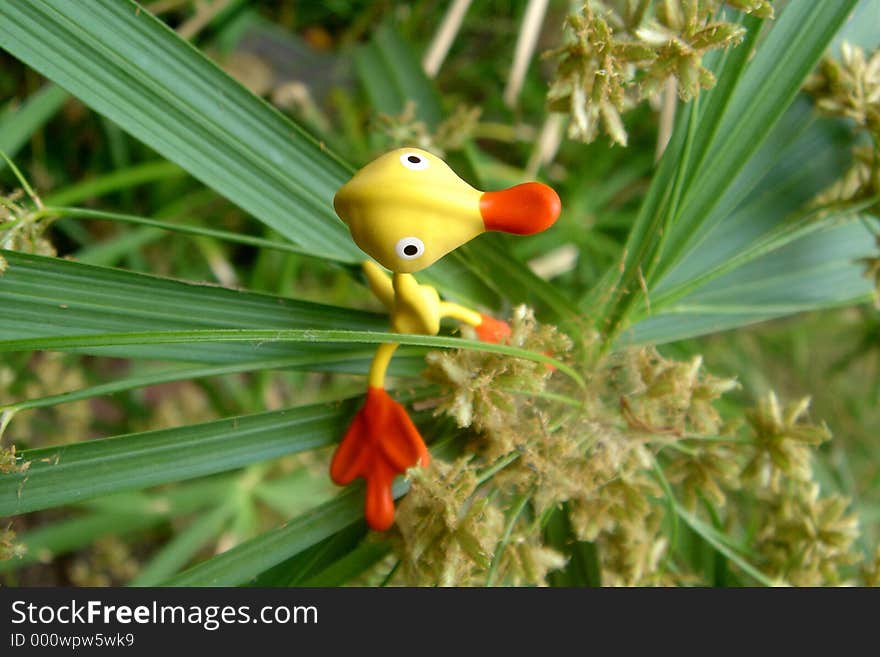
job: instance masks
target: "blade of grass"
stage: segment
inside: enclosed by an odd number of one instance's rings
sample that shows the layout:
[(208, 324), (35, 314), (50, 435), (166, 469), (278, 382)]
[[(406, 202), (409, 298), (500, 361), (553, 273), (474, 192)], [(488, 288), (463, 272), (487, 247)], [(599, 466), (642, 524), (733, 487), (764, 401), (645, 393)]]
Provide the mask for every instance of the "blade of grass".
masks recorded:
[[(677, 262), (691, 238), (710, 217), (713, 210), (758, 150), (795, 97), (802, 83), (854, 5), (856, 0), (834, 3), (814, 3), (807, 0), (794, 0), (787, 5), (743, 73), (739, 72), (760, 24), (751, 20), (747, 25), (752, 32), (741, 52), (723, 61), (718, 95), (709, 97), (708, 109), (695, 118), (678, 120), (671, 145), (661, 163), (660, 172), (653, 182), (627, 246), (622, 281), (607, 280), (604, 289), (611, 291), (609, 338), (614, 339), (630, 319), (630, 315), (649, 288)], [(682, 181), (679, 203), (664, 199), (674, 178)], [(695, 157), (679, 159), (680, 145), (691, 140)], [(650, 262), (652, 275), (647, 281), (639, 279)], [(687, 175), (690, 160), (695, 168)], [(659, 226), (668, 227), (660, 237)]]
[(135, 215), (82, 208), (48, 206), (34, 215), (57, 216), (53, 221), (58, 221), (66, 217), (105, 220), (158, 228), (167, 231), (185, 234), (208, 237), (234, 243), (292, 253), (308, 257), (320, 258), (324, 260), (339, 261), (337, 256), (320, 253), (299, 247), (290, 243), (260, 238), (233, 232), (152, 219)]
[(832, 3), (817, 3), (810, 0), (792, 0), (785, 7), (739, 81), (724, 113), (718, 117), (718, 124), (699, 168), (700, 176), (693, 176), (684, 193), (682, 203), (671, 224), (668, 248), (656, 273), (658, 279), (676, 264), (700, 226), (707, 220), (727, 189), (744, 169), (794, 100), (804, 81), (856, 4), (858, 0), (842, 0)]
[(680, 286), (672, 287), (660, 294), (652, 296), (651, 303), (654, 308), (659, 309), (672, 304), (705, 286), (712, 281), (733, 271), (759, 258), (766, 256), (814, 233), (827, 230), (831, 227), (855, 220), (860, 212), (877, 202), (875, 198), (855, 204), (851, 209), (852, 217), (841, 214), (837, 214), (827, 217), (818, 217), (824, 211), (820, 209), (806, 213), (817, 218), (813, 221), (796, 219), (782, 224), (757, 240), (745, 250), (703, 273), (690, 279)]
[(738, 566), (745, 573), (764, 586), (770, 587), (778, 585), (739, 554), (729, 543), (728, 538), (676, 503), (675, 509), (680, 518), (695, 532), (704, 540), (716, 550)]
[(451, 337), (383, 332), (307, 329), (252, 330), (240, 329), (216, 329), (212, 330), (197, 330), (111, 333), (71, 336), (0, 340), (0, 352), (39, 350), (66, 350), (92, 347), (169, 344), (192, 344), (206, 342), (250, 342), (260, 344), (278, 342), (293, 342), (313, 344), (378, 344), (391, 343), (427, 347), (468, 349), (502, 354), (551, 365), (568, 376), (584, 390), (586, 386), (583, 378), (574, 368), (548, 355), (523, 349), (505, 344), (491, 343)]
[(154, 586), (173, 575), (188, 562), (205, 546), (221, 532), (236, 508), (233, 503), (227, 501), (198, 517), (185, 529), (175, 534), (172, 540), (165, 544), (142, 568), (128, 586)]
[(391, 551), (391, 545), (386, 541), (379, 542), (375, 541), (365, 540), (355, 548), (319, 572), (302, 582), (301, 587), (325, 587), (345, 585), (361, 575), (388, 555)]
[[(341, 328), (382, 329), (387, 326), (387, 318), (377, 314), (259, 294), (241, 292), (209, 286), (188, 284), (152, 276), (80, 264), (63, 260), (3, 251), (9, 267), (0, 279), (0, 306), (15, 311), (0, 313), (0, 340), (27, 336), (70, 335), (121, 330), (151, 330), (218, 327), (287, 328)], [(184, 348), (136, 346), (126, 349), (94, 352), (125, 357), (225, 363), (271, 359), (277, 357), (316, 356), (320, 350), (267, 345), (258, 349), (230, 345), (223, 347), (205, 346)], [(329, 357), (336, 350), (324, 348)], [(334, 367), (347, 367), (339, 362)]]
[(18, 540), (27, 550), (20, 559), (0, 561), (0, 572), (7, 572), (35, 562), (47, 560), (85, 546), (105, 535), (126, 533), (150, 528), (165, 522), (169, 517), (190, 513), (212, 505), (233, 483), (233, 477), (221, 476), (188, 484), (182, 484), (173, 489), (154, 495), (124, 493), (102, 498), (95, 503), (82, 505), (87, 512), (82, 515), (39, 527), (18, 536)]
[(569, 518), (569, 508), (565, 507), (556, 509), (550, 514), (545, 529), (545, 539), (548, 546), (553, 548), (568, 558), (567, 565), (562, 569), (548, 573), (548, 579), (553, 586), (565, 586), (594, 587), (601, 586), (601, 571), (598, 559), (598, 553), (595, 543), (579, 541), (574, 534)]
[[(5, 114), (0, 122), (0, 150), (6, 153), (10, 158), (14, 157), (19, 150), (50, 118), (56, 114), (68, 97), (68, 93), (56, 85), (48, 84), (32, 95), (18, 107)], [(6, 167), (5, 161), (0, 161), (0, 172)]]
[(137, 514), (120, 512), (122, 513), (95, 513), (44, 526), (17, 537), (18, 542), (27, 550), (21, 558), (4, 560), (0, 560), (0, 573), (7, 572), (35, 563), (49, 563), (57, 557), (86, 546), (106, 535), (130, 535), (140, 530), (155, 526), (167, 519), (169, 514), (154, 512)]
[(665, 306), (661, 313), (637, 323), (620, 338), (625, 343), (659, 343), (712, 333), (805, 311), (845, 306), (871, 301), (872, 284), (864, 275), (864, 267), (857, 259), (874, 253), (872, 233), (860, 221), (851, 221), (842, 225), (824, 227), (780, 248), (770, 252), (710, 281), (694, 292)]
[(318, 542), (304, 550), (261, 573), (249, 582), (249, 585), (259, 587), (284, 587), (295, 586), (303, 576), (308, 576), (317, 568), (322, 568), (335, 558), (357, 545), (367, 532), (366, 524), (361, 521), (356, 522)]
[[(29, 399), (0, 406), (0, 412), (15, 413), (22, 410), (50, 407), (91, 398), (110, 395), (135, 389), (184, 380), (192, 380), (216, 376), (292, 367), (317, 367), (320, 363), (315, 361), (315, 357), (308, 356), (236, 363), (227, 365), (200, 367), (184, 367), (124, 378), (55, 395)], [(366, 360), (372, 358), (373, 350), (363, 350), (362, 357)], [(345, 359), (355, 357), (355, 353), (343, 355)]]
[[(259, 574), (292, 557), (361, 519), (364, 492), (358, 486), (354, 486), (333, 499), (300, 516), (280, 527), (268, 531), (163, 582), (163, 586), (231, 586), (245, 584)], [(398, 485), (395, 489), (395, 497), (402, 495), (403, 487)]]
[(748, 247), (750, 243), (787, 222), (797, 213), (803, 213), (817, 193), (831, 185), (850, 164), (850, 152), (840, 135), (839, 126), (830, 121), (817, 121), (811, 103), (798, 101), (789, 111), (750, 162), (750, 166), (732, 182), (710, 216), (691, 238), (691, 244), (679, 264), (652, 285), (652, 293), (686, 280), (705, 269), (707, 262), (721, 263), (734, 254)]
[(25, 451), (21, 453), (22, 460), (31, 463), (25, 471), (0, 476), (0, 517), (78, 502), (115, 492), (140, 488), (226, 471), (252, 463), (329, 445), (339, 439), (354, 408), (354, 399), (344, 403), (318, 404), (236, 417), (194, 425)]
[(282, 584), (288, 586), (300, 586), (304, 580), (328, 566), (344, 555), (355, 549), (364, 538), (368, 531), (365, 523), (358, 522), (351, 525), (345, 529), (332, 535), (317, 545), (288, 561), (286, 571), (282, 580)]
[(83, 4), (56, 0), (37, 0), (25, 3), (12, 2), (0, 4), (0, 20), (4, 25), (0, 45), (22, 61), (49, 77), (128, 132), (300, 246), (333, 254), (354, 263), (362, 258), (343, 225), (333, 214), (331, 200), (335, 189), (349, 176), (349, 168), (293, 123), (242, 86), (157, 19), (129, 0), (98, 0)]
[(63, 206), (71, 205), (109, 194), (120, 190), (179, 177), (185, 176), (186, 172), (174, 163), (163, 161), (155, 161), (133, 165), (129, 167), (91, 178), (49, 193), (44, 196), (43, 200), (46, 205)]
[(261, 481), (253, 487), (253, 498), (260, 501), (282, 516), (290, 517), (307, 510), (316, 504), (332, 497), (338, 490), (326, 476), (326, 474), (309, 467), (304, 467), (293, 471), (290, 475), (283, 476)]

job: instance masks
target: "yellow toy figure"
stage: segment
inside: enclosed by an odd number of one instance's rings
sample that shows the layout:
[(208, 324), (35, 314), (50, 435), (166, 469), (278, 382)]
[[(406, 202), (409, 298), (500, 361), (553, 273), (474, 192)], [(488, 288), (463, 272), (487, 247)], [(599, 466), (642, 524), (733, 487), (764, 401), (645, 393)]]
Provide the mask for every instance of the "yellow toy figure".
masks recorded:
[[(405, 148), (386, 153), (361, 169), (335, 195), (334, 208), (361, 249), (393, 273), (390, 278), (374, 261), (364, 261), (363, 268), (371, 290), (390, 311), (391, 329), (397, 333), (437, 335), (442, 318), (450, 317), (473, 327), (482, 341), (500, 342), (510, 334), (508, 324), (459, 305), (441, 300), (435, 288), (419, 284), (412, 275), (485, 231), (494, 230), (524, 235), (543, 231), (554, 223), (562, 207), (557, 193), (548, 186), (533, 181), (495, 192), (480, 192), (461, 180), (444, 161), (424, 150)], [(425, 466), (430, 461), (425, 443), (403, 407), (384, 391), (385, 374), (398, 343), (379, 345), (369, 372), (366, 402), (354, 419), (332, 458), (330, 473), (335, 484), (346, 485), (361, 475), (366, 481), (365, 517), (370, 527), (381, 532), (391, 527), (395, 515), (392, 486), (395, 476), (418, 464)]]

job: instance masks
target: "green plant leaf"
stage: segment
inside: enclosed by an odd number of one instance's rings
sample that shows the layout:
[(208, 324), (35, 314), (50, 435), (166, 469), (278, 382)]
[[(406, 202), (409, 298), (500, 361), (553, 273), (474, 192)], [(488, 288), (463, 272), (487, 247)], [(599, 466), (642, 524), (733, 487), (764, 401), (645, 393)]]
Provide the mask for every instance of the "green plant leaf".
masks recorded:
[(19, 536), (18, 541), (27, 549), (22, 558), (0, 561), (0, 572), (10, 571), (32, 563), (52, 558), (83, 547), (104, 536), (138, 531), (158, 525), (175, 515), (187, 514), (211, 506), (234, 485), (234, 479), (227, 474), (184, 484), (152, 495), (140, 493), (122, 493), (100, 498), (84, 504), (73, 517), (28, 531)]
[(364, 258), (332, 211), (331, 196), (350, 173), (350, 168), (266, 103), (261, 101), (152, 15), (130, 0), (97, 0), (87, 3), (73, 3), (62, 0), (37, 0), (33, 2), (5, 2), (0, 5), (0, 46), (72, 93), (130, 133), (298, 245), (324, 253), (332, 253), (351, 263)]
[(774, 582), (746, 560), (730, 543), (729, 538), (676, 503), (675, 509), (680, 518), (695, 532), (717, 551), (734, 563), (755, 580), (765, 586), (773, 586)]
[[(294, 557), (357, 522), (361, 522), (363, 503), (363, 486), (355, 484), (334, 498), (282, 525), (195, 566), (163, 583), (168, 586), (229, 586), (249, 583), (262, 573)], [(431, 446), (432, 457), (449, 458), (461, 446), (452, 438), (441, 438)], [(403, 477), (398, 477), (392, 490), (396, 500), (408, 490), (408, 484)]]
[(660, 343), (708, 334), (796, 313), (869, 301), (871, 297), (872, 285), (864, 275), (864, 266), (855, 260), (860, 254), (867, 256), (873, 254), (872, 234), (861, 222), (851, 222), (841, 226), (834, 226), (810, 235), (714, 280), (694, 293), (664, 308), (663, 313), (640, 322), (622, 336), (625, 342), (640, 343)]
[(317, 253), (288, 243), (194, 225), (164, 221), (134, 215), (90, 209), (48, 206), (41, 211), (45, 214), (58, 217), (54, 221), (67, 217), (113, 221), (161, 229), (161, 231), (150, 231), (147, 235), (161, 234), (165, 231), (211, 238), (228, 242), (281, 251), (324, 260), (334, 260), (336, 256)]
[(594, 587), (601, 586), (601, 572), (597, 549), (594, 543), (579, 541), (574, 533), (569, 520), (569, 508), (563, 507), (552, 512), (546, 524), (544, 535), (547, 545), (555, 549), (567, 558), (567, 562), (564, 568), (548, 573), (548, 579), (553, 586), (561, 586)]
[(210, 541), (217, 536), (234, 512), (235, 506), (232, 502), (228, 501), (196, 517), (187, 528), (179, 532), (155, 554), (150, 559), (128, 585), (135, 586), (154, 586), (163, 580), (171, 576), (190, 561), (197, 552)]
[(425, 75), (419, 63), (419, 59), (390, 23), (384, 23), (376, 29), (370, 42), (358, 48), (354, 54), (353, 63), (374, 108), (388, 115), (400, 115), (404, 110), (407, 102), (414, 102), (416, 115), (430, 128), (436, 128), (442, 117), (440, 100), (431, 82)]
[(861, 303), (869, 299), (871, 286), (858, 259), (871, 255), (871, 231), (858, 221), (860, 204), (829, 210), (805, 210), (816, 191), (828, 187), (850, 164), (846, 132), (834, 121), (818, 120), (809, 103), (805, 101), (796, 103), (751, 160), (749, 168), (732, 183), (727, 195), (739, 200), (735, 203), (722, 201), (724, 217), (704, 224), (698, 247), (653, 287), (649, 294), (650, 307), (642, 308), (647, 317), (622, 336), (624, 341), (668, 341), (701, 335), (804, 311)]
[(301, 585), (307, 587), (318, 587), (341, 586), (350, 582), (376, 564), (391, 552), (391, 547), (388, 541), (380, 542), (376, 541), (364, 540), (355, 548), (319, 572), (305, 580)]
[(748, 165), (794, 100), (804, 81), (859, 0), (842, 0), (832, 3), (817, 3), (810, 0), (793, 0), (787, 4), (758, 48), (746, 71), (737, 81), (725, 108), (711, 123), (702, 121), (695, 138), (697, 142), (709, 140), (703, 147), (705, 155), (694, 162), (694, 173), (683, 191), (680, 207), (670, 223), (670, 234), (661, 258), (661, 267), (655, 274), (658, 278), (676, 264), (698, 234), (698, 230), (711, 219), (720, 220), (728, 214), (723, 211), (713, 215), (713, 210), (723, 201), (736, 203), (725, 194)]
[[(357, 522), (334, 534), (279, 566), (276, 573), (280, 578), (279, 584), (286, 586), (300, 586), (306, 579), (334, 563), (355, 548), (364, 538), (368, 530), (365, 522)], [(262, 576), (257, 582), (261, 584)]]
[(334, 484), (330, 481), (325, 472), (308, 467), (296, 469), (289, 475), (270, 479), (262, 481), (253, 488), (253, 496), (261, 502), (283, 516), (290, 517), (306, 510), (318, 502), (322, 502), (334, 495), (338, 490)]
[(301, 329), (257, 330), (218, 329), (214, 330), (199, 330), (105, 333), (59, 337), (27, 338), (15, 340), (0, 340), (0, 352), (40, 350), (67, 350), (106, 346), (246, 342), (258, 345), (275, 342), (287, 342), (311, 344), (381, 344), (392, 343), (425, 347), (469, 349), (497, 353), (547, 364), (567, 375), (582, 388), (586, 387), (583, 377), (571, 366), (550, 356), (501, 343), (493, 343), (443, 336), (362, 331)]
[(21, 558), (0, 560), (0, 572), (8, 572), (35, 563), (51, 560), (59, 556), (88, 545), (102, 537), (113, 534), (129, 534), (158, 524), (167, 519), (168, 514), (155, 511), (144, 513), (94, 513), (77, 517), (53, 524), (41, 527), (18, 537), (18, 542), (27, 550)]
[[(54, 85), (48, 84), (31, 96), (17, 108), (11, 110), (0, 119), (0, 148), (8, 157), (13, 158), (18, 151), (31, 137), (38, 130), (59, 110), (68, 96), (64, 90)], [(0, 171), (6, 168), (6, 162), (0, 159)]]
[[(359, 520), (362, 514), (363, 500), (363, 490), (359, 485), (351, 488), (329, 501), (277, 528), (270, 530), (219, 555), (199, 564), (164, 582), (165, 586), (233, 586), (247, 583), (259, 574), (296, 555)], [(404, 488), (399, 485), (395, 487), (395, 496), (402, 494)]]
[(811, 215), (803, 210), (816, 193), (831, 184), (850, 163), (848, 139), (842, 135), (839, 122), (818, 119), (810, 103), (800, 98), (793, 106), (750, 161), (750, 165), (733, 181), (718, 205), (693, 239), (698, 248), (692, 249), (682, 263), (656, 282), (651, 291), (651, 304), (659, 305), (656, 297), (679, 285), (685, 284), (747, 251), (767, 236), (789, 228), (798, 228), (807, 223), (818, 225), (815, 212)]
[(42, 199), (47, 206), (63, 206), (76, 204), (108, 194), (119, 190), (185, 176), (186, 172), (174, 163), (160, 160), (137, 164), (126, 168), (113, 171), (106, 174), (87, 179), (51, 192)]
[(283, 358), (257, 361), (247, 361), (224, 365), (193, 367), (178, 367), (174, 369), (144, 373), (54, 395), (27, 399), (16, 402), (0, 405), (0, 410), (12, 413), (27, 409), (44, 408), (107, 395), (111, 395), (135, 389), (183, 380), (196, 380), (201, 378), (289, 367), (301, 367), (305, 366), (320, 367), (320, 363), (309, 356), (298, 356), (288, 359)]
[(229, 418), (205, 423), (25, 451), (20, 456), (31, 464), (25, 472), (0, 475), (0, 517), (77, 502), (107, 494), (192, 478), (238, 468), (248, 464), (332, 444), (342, 436), (354, 402), (319, 404)]
[[(152, 276), (80, 264), (63, 260), (1, 251), (10, 266), (0, 278), (0, 305), (15, 311), (0, 313), (0, 339), (15, 339), (27, 336), (71, 336), (119, 330), (156, 330), (217, 327), (288, 328), (334, 328), (382, 329), (387, 326), (387, 318), (372, 313), (260, 294), (239, 292), (213, 286), (195, 285)], [(230, 345), (154, 346), (133, 346), (122, 349), (90, 349), (89, 352), (133, 358), (161, 359), (211, 363), (229, 363), (301, 357), (305, 359), (301, 367), (356, 372), (366, 372), (371, 355), (362, 349), (357, 353), (345, 348), (312, 346), (303, 349), (294, 345)], [(422, 352), (404, 351), (394, 361), (395, 373), (417, 373), (424, 366), (418, 361)]]
[[(838, 170), (828, 162), (840, 161), (839, 152), (805, 158), (802, 151), (816, 133), (801, 136), (812, 124), (809, 109), (797, 106), (786, 114), (805, 78), (855, 4), (854, 0), (836, 3), (814, 3), (804, 0), (789, 2), (746, 66), (749, 49), (756, 39), (760, 21), (748, 19), (749, 35), (744, 45), (719, 59), (719, 84), (686, 115), (679, 117), (670, 147), (652, 184), (627, 247), (622, 280), (605, 279), (612, 300), (610, 334), (615, 339), (627, 321), (638, 322), (624, 335), (624, 341), (671, 340), (809, 309), (864, 300), (865, 286), (852, 262), (860, 254), (858, 249), (835, 254), (840, 260), (834, 268), (836, 291), (826, 287), (826, 297), (799, 289), (799, 284), (810, 285), (811, 253), (815, 250), (808, 234), (779, 231), (791, 211), (821, 187), (821, 176)], [(793, 270), (793, 276), (772, 290), (760, 290), (750, 283), (737, 284), (737, 275), (747, 282), (773, 258)], [(706, 271), (738, 254), (744, 267), (732, 272), (722, 268), (706, 278)], [(715, 295), (720, 285), (740, 295), (734, 308)], [(806, 180), (820, 187), (779, 185), (780, 166), (788, 178)], [(840, 228), (842, 239), (854, 247), (860, 230)], [(786, 156), (806, 171), (783, 170)], [(749, 204), (756, 189), (760, 212)], [(692, 287), (663, 296), (674, 285)], [(717, 317), (711, 317), (714, 310), (706, 299), (718, 301)], [(694, 289), (694, 276), (699, 278), (703, 298)], [(777, 235), (768, 252), (767, 237)], [(777, 301), (788, 292), (789, 304)], [(678, 278), (668, 278), (678, 268)]]

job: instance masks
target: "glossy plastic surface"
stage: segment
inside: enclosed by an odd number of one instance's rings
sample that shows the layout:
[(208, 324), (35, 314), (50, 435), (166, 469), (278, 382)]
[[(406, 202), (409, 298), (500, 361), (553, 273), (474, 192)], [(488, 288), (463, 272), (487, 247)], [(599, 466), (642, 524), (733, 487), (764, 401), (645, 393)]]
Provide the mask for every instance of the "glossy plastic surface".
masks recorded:
[[(371, 289), (389, 311), (392, 331), (399, 333), (437, 335), (441, 319), (448, 317), (473, 326), (482, 341), (503, 342), (511, 336), (508, 324), (451, 302), (442, 301), (434, 287), (419, 284), (412, 275), (487, 230), (497, 230), (528, 235), (545, 229), (554, 223), (560, 211), (560, 201), (554, 190), (540, 183), (524, 183), (502, 191), (482, 193), (461, 180), (442, 159), (417, 148), (405, 148), (389, 152), (360, 169), (335, 195), (334, 207), (360, 248), (391, 272), (391, 276), (374, 262), (364, 262), (364, 274)], [(385, 373), (398, 344), (390, 343), (378, 347), (369, 373), (367, 397), (333, 456), (330, 473), (334, 482), (344, 486), (360, 476), (366, 480), (365, 518), (372, 530), (384, 531), (392, 525), (395, 511), (392, 490), (393, 479), (415, 465), (428, 465), (429, 457), (425, 443), (403, 407), (384, 390)]]

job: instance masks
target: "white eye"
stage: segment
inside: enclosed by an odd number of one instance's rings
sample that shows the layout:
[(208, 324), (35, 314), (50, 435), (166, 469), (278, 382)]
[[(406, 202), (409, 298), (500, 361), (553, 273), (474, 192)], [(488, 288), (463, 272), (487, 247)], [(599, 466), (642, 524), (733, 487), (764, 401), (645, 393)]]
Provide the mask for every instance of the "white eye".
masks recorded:
[(428, 167), (429, 163), (425, 157), (416, 153), (410, 152), (401, 154), (400, 159), (401, 163), (407, 168), (411, 170), (422, 170)]
[(406, 237), (399, 240), (396, 245), (395, 249), (398, 256), (403, 259), (410, 260), (417, 258), (424, 254), (425, 249), (424, 244), (421, 240), (415, 237)]

